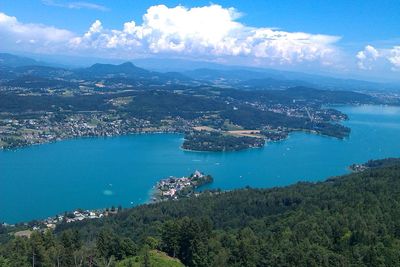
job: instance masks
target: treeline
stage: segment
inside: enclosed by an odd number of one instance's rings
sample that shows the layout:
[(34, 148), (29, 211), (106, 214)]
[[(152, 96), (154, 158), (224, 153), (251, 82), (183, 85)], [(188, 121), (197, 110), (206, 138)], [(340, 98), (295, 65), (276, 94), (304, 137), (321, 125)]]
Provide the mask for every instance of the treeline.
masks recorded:
[(55, 79), (50, 79), (32, 76), (31, 75), (27, 75), (25, 76), (16, 78), (12, 80), (5, 82), (0, 83), (0, 85), (10, 87), (25, 88), (31, 90), (39, 90), (45, 88), (60, 89), (67, 88), (71, 89), (76, 90), (80, 87), (77, 83), (61, 80)]
[(111, 105), (106, 101), (112, 98), (109, 96), (97, 94), (93, 95), (77, 95), (69, 97), (65, 97), (56, 95), (42, 95), (38, 96), (32, 95), (19, 95), (11, 92), (0, 93), (0, 112), (25, 113), (30, 112), (49, 111), (53, 112), (62, 111), (105, 111), (111, 109)]
[(149, 247), (142, 247), (147, 251), (139, 251), (137, 246), (131, 239), (120, 237), (105, 228), (98, 235), (95, 242), (91, 243), (84, 242), (77, 230), (67, 230), (55, 236), (52, 231), (38, 232), (33, 232), (29, 238), (23, 237), (17, 237), (0, 247), (0, 267), (16, 266), (14, 267), (44, 266), (114, 266), (117, 262), (135, 255), (140, 255), (148, 251)]
[(313, 122), (304, 117), (300, 117), (288, 116), (284, 114), (268, 111), (261, 111), (252, 107), (243, 105), (235, 109), (227, 109), (222, 112), (221, 113), (222, 118), (226, 119), (237, 125), (239, 125), (247, 129), (261, 129), (263, 126), (268, 125), (278, 128), (279, 127), (283, 127), (295, 130), (313, 131), (323, 135), (334, 137), (341, 139), (349, 136), (351, 129), (338, 123), (332, 123), (328, 121), (320, 122)]
[(400, 164), (400, 159), (398, 158), (386, 158), (388, 159), (374, 160), (370, 160), (364, 164), (366, 167), (371, 168), (377, 168), (388, 167)]
[(182, 148), (189, 150), (200, 151), (236, 151), (245, 149), (249, 148), (262, 147), (266, 141), (262, 138), (251, 137), (245, 136), (234, 136), (217, 132), (203, 131), (194, 131), (185, 135), (185, 139), (183, 143)]
[[(316, 183), (301, 183), (283, 188), (263, 189), (246, 189), (227, 192), (204, 193), (200, 197), (140, 206), (120, 213), (108, 218), (61, 225), (56, 230), (53, 238), (50, 233), (42, 234), (35, 233), (30, 239), (13, 238), (0, 246), (0, 260), (9, 264), (4, 266), (32, 266), (32, 253), (43, 256), (42, 264), (36, 257), (37, 266), (54, 266), (58, 254), (50, 254), (57, 248), (62, 251), (63, 261), (74, 260), (74, 255), (83, 255), (84, 260), (80, 266), (89, 266), (88, 259), (96, 260), (95, 266), (136, 255), (150, 249), (162, 250), (172, 257), (179, 258), (186, 266), (400, 266), (400, 164), (396, 163), (383, 168), (376, 168)], [(66, 261), (63, 266), (79, 266)], [(54, 260), (49, 263), (49, 258)]]
[(133, 116), (146, 119), (153, 121), (163, 119), (167, 117), (180, 117), (186, 119), (193, 119), (198, 118), (206, 114), (215, 114), (222, 110), (226, 109), (227, 107), (225, 103), (203, 96), (195, 96), (191, 95), (174, 93), (161, 90), (156, 90), (152, 91), (142, 92), (136, 94), (132, 102), (121, 110), (127, 112)]

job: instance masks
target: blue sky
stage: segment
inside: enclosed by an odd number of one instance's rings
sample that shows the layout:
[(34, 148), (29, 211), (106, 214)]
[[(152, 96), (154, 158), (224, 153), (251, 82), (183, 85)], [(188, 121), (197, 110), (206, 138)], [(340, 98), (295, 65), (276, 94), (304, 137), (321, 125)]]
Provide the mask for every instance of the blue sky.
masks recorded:
[[(31, 0), (1, 0), (0, 5), (0, 36), (7, 41), (0, 43), (0, 51), (19, 51), (54, 54), (93, 55), (110, 58), (155, 57), (153, 56), (188, 58), (229, 63), (304, 70), (322, 69), (335, 73), (352, 73), (368, 76), (384, 77), (395, 79), (400, 73), (400, 1), (396, 0), (295, 0), (213, 1), (157, 1), (139, 0), (99, 1)], [(164, 28), (152, 25), (153, 21), (143, 24), (143, 15), (149, 13), (149, 8), (164, 4), (167, 9), (155, 8), (151, 14), (168, 23), (172, 20), (171, 25)], [(124, 23), (134, 21), (129, 34), (124, 34)], [(193, 26), (196, 30), (192, 35), (182, 24)], [(205, 23), (203, 29), (196, 24), (204, 22), (203, 18), (209, 19), (211, 23)], [(27, 31), (32, 27), (31, 34), (21, 34), (20, 27)], [(180, 5), (186, 10), (173, 9)], [(94, 24), (93, 32), (85, 37)], [(199, 12), (190, 9), (195, 7), (200, 8)], [(54, 30), (51, 37), (46, 34)], [(298, 31), (305, 35), (297, 35)], [(215, 34), (208, 34), (215, 30)]]

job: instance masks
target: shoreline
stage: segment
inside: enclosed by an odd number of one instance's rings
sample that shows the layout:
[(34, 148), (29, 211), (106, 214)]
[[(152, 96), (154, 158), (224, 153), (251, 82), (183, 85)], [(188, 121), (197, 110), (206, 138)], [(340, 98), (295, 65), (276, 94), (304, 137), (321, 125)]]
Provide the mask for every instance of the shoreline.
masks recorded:
[[(132, 135), (153, 134), (169, 134), (167, 133), (184, 135), (187, 130), (181, 129), (180, 131), (175, 129), (176, 130), (157, 130), (141, 131), (131, 132), (100, 135), (94, 135), (70, 136), (63, 138), (59, 138), (20, 145), (12, 146), (3, 145), (0, 149), (0, 151), (14, 151), (21, 148), (25, 148), (36, 145), (48, 144), (55, 143), (63, 141), (84, 138), (97, 138), (102, 137), (106, 138), (111, 137), (115, 137)], [(350, 131), (348, 136), (336, 136), (324, 134), (320, 132), (310, 129), (300, 129), (294, 128), (288, 130), (290, 134), (294, 132), (304, 132), (323, 136), (336, 138), (342, 140), (347, 139), (351, 132), (351, 128), (347, 127)], [(185, 151), (192, 152), (235, 152), (249, 149), (250, 148), (261, 148), (265, 146), (265, 144), (260, 147), (249, 147), (244, 149), (224, 151), (220, 150), (212, 151), (214, 150), (197, 150), (187, 149), (181, 148)], [(263, 137), (257, 137), (264, 139), (266, 144), (270, 142), (278, 142), (287, 139), (287, 137), (283, 138), (279, 140), (273, 140), (267, 141), (267, 138)], [(345, 127), (342, 123), (350, 120), (348, 114), (344, 114), (348, 117), (347, 118), (336, 122)], [(383, 106), (381, 105), (350, 105), (351, 107), (374, 106)], [(190, 129), (195, 132), (195, 126)], [(337, 105), (340, 107), (344, 107), (347, 105)], [(331, 104), (326, 107), (332, 106)], [(385, 105), (389, 107), (391, 105)], [(4, 144), (8, 143), (2, 142)]]
[[(110, 135), (86, 136), (79, 136), (66, 138), (58, 140), (53, 140), (46, 142), (40, 142), (27, 145), (20, 146), (8, 148), (8, 147), (4, 148), (0, 148), (0, 152), (13, 152), (17, 150), (32, 147), (43, 145), (53, 144), (61, 142), (74, 140), (96, 138), (103, 138), (103, 139), (119, 137), (141, 135), (150, 135), (167, 134), (171, 134), (184, 135), (184, 132), (174, 131), (167, 132), (159, 131), (151, 131), (147, 132), (142, 132), (122, 134)], [(290, 131), (287, 137), (277, 140), (273, 140), (269, 141), (265, 139), (265, 144), (260, 147), (249, 147), (244, 149), (236, 150), (222, 151), (200, 150), (194, 150), (183, 148), (181, 144), (179, 147), (182, 151), (189, 152), (204, 153), (202, 152), (211, 153), (209, 152), (216, 153), (227, 153), (245, 151), (251, 149), (261, 149), (265, 147), (270, 143), (275, 143), (284, 141), (288, 139), (290, 135), (299, 133), (303, 133), (313, 135), (329, 138), (332, 138), (344, 141), (349, 139), (350, 135), (346, 137), (341, 138), (327, 135), (316, 132), (309, 130), (303, 130), (295, 129), (297, 130)]]
[(203, 153), (229, 153), (240, 152), (253, 149), (261, 149), (265, 147), (267, 145), (264, 145), (260, 147), (249, 147), (244, 149), (238, 150), (223, 151), (219, 151), (201, 150), (196, 150), (186, 149), (181, 146), (183, 145), (179, 146), (179, 149), (185, 152)]
[(88, 136), (75, 136), (58, 140), (50, 140), (52, 141), (34, 143), (26, 145), (13, 147), (9, 148), (0, 148), (0, 152), (4, 151), (4, 152), (8, 151), (12, 152), (17, 150), (36, 146), (45, 145), (74, 140), (96, 138), (101, 138), (105, 139), (110, 138), (121, 137), (139, 135), (147, 135), (168, 134), (172, 134), (183, 135), (184, 133), (177, 131), (166, 132), (160, 131), (150, 131), (148, 132), (127, 133), (125, 134), (108, 135)]

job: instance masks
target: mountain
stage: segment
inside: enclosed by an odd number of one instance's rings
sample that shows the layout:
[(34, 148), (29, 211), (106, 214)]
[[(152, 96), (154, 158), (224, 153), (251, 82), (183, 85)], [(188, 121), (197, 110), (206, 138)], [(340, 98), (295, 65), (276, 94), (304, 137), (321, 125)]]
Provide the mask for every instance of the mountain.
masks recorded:
[[(365, 81), (353, 79), (344, 79), (312, 74), (289, 71), (238, 66), (221, 65), (214, 63), (182, 60), (176, 59), (135, 59), (137, 65), (127, 62), (115, 65), (111, 64), (96, 63), (89, 67), (76, 69), (60, 67), (48, 63), (40, 62), (30, 58), (3, 53), (0, 56), (0, 80), (9, 79), (26, 75), (50, 79), (72, 79), (96, 81), (100, 79), (108, 80), (110, 84), (117, 83), (139, 86), (160, 86), (183, 85), (195, 86), (202, 85), (212, 85), (226, 87), (231, 87), (248, 90), (253, 89), (259, 90), (272, 89), (284, 89), (296, 86), (303, 86), (334, 90), (388, 90), (399, 91), (400, 84), (395, 84)], [(144, 68), (138, 66), (146, 66)]]
[(80, 75), (98, 78), (111, 77), (127, 77), (135, 79), (151, 78), (154, 74), (147, 70), (140, 68), (136, 66), (130, 62), (126, 62), (118, 65), (108, 64), (103, 64), (97, 63), (87, 68), (77, 69), (74, 71), (76, 75)]
[(236, 67), (232, 69), (215, 69), (203, 68), (182, 72), (187, 76), (197, 80), (211, 82), (214, 84), (250, 89), (268, 89), (287, 88), (295, 86), (305, 86), (323, 89), (336, 90), (400, 90), (400, 84), (396, 84), (373, 82), (351, 79), (343, 79), (297, 72), (275, 70), (269, 69), (245, 68)]
[[(21, 57), (11, 56), (16, 62), (18, 59), (20, 64), (8, 65), (0, 65), (0, 84), (7, 86), (33, 88), (62, 88), (63, 86), (73, 88), (78, 88), (76, 83), (83, 82), (88, 82), (93, 84), (101, 81), (105, 86), (113, 86), (117, 84), (120, 86), (127, 86), (146, 87), (156, 86), (164, 88), (175, 86), (197, 85), (198, 83), (183, 74), (174, 72), (162, 73), (147, 70), (136, 66), (130, 62), (126, 62), (118, 65), (97, 63), (87, 68), (71, 69), (64, 68), (45, 65), (36, 65), (31, 63), (38, 62), (29, 59), (23, 61)], [(21, 64), (24, 62), (28, 65)]]
[(37, 61), (33, 59), (25, 57), (18, 56), (6, 53), (0, 53), (0, 66), (13, 67), (18, 67), (32, 65), (38, 65), (41, 64)]
[(138, 67), (129, 61), (118, 65), (108, 64), (102, 64), (98, 63), (86, 68), (77, 69), (73, 70), (75, 78), (93, 80), (104, 79), (109, 82), (119, 83), (120, 82), (135, 85), (155, 85), (164, 86), (170, 84), (186, 84), (191, 85), (193, 81), (188, 77), (182, 74), (174, 72), (162, 73), (148, 70)]

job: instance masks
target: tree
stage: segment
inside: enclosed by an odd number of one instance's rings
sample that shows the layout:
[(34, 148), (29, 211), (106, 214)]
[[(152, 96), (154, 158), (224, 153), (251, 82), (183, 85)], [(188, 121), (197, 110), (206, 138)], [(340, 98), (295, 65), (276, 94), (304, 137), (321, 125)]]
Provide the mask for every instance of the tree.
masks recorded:
[(109, 229), (103, 229), (99, 234), (97, 239), (96, 246), (99, 256), (108, 259), (113, 256), (116, 260), (120, 260), (129, 256), (136, 255), (137, 249), (136, 244), (132, 240), (128, 238), (120, 237), (115, 234)]
[(32, 266), (31, 261), (31, 251), (29, 247), (28, 240), (25, 238), (21, 237), (17, 237), (11, 241), (11, 245), (9, 251), (10, 255), (9, 259), (12, 260), (12, 265), (15, 266), (22, 266), (20, 267)]
[(238, 237), (238, 251), (237, 255), (238, 261), (239, 262), (241, 266), (247, 266), (249, 267), (256, 266), (258, 254), (258, 248), (257, 239), (253, 231), (249, 228), (245, 228), (242, 230), (240, 230)]
[(33, 232), (30, 237), (29, 241), (30, 245), (32, 264), (32, 266), (50, 266), (51, 262), (48, 254), (46, 250), (45, 245), (43, 238), (43, 234), (37, 232)]
[(74, 262), (74, 254), (75, 250), (79, 247), (79, 242), (77, 238), (77, 234), (76, 231), (70, 230), (66, 230), (61, 233), (60, 240), (60, 244), (62, 249), (61, 256), (61, 265), (73, 266)]
[(2, 256), (0, 256), (0, 266), (3, 267), (11, 267), (11, 262), (7, 259)]
[(180, 247), (179, 241), (180, 237), (180, 226), (174, 221), (168, 221), (162, 226), (161, 237), (162, 241), (161, 246), (162, 250), (172, 257), (177, 257), (175, 256), (179, 253)]

